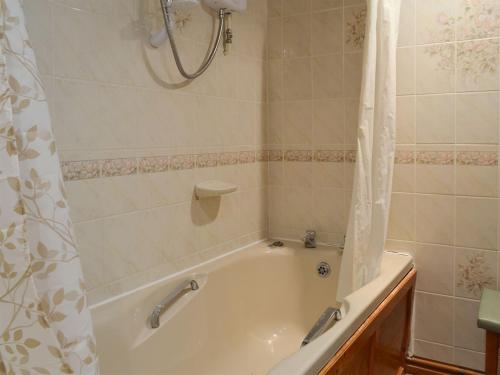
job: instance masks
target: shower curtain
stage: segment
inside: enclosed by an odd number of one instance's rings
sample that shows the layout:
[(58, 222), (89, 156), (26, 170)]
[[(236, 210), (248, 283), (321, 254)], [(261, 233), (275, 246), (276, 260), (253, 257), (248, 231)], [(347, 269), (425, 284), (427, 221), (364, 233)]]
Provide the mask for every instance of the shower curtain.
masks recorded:
[(364, 53), (362, 86), (360, 102), (356, 160), (352, 198), (344, 252), (341, 268), (337, 298), (340, 302), (346, 296), (375, 278), (379, 273), (387, 230), (390, 202), (395, 150), (396, 67), (396, 53), (401, 0), (368, 0)]
[(80, 263), (75, 245), (58, 158), (52, 133), (47, 103), (33, 53), (24, 24), (24, 17), (20, 0), (0, 0), (0, 363), (0, 374), (76, 374), (98, 374), (96, 351), (90, 315), (87, 306)]

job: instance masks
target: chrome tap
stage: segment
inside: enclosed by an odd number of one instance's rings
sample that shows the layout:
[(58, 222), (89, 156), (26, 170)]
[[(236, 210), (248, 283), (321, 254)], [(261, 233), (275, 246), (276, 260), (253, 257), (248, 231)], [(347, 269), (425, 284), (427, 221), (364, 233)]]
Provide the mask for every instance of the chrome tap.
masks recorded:
[(305, 248), (316, 248), (316, 231), (314, 230), (306, 230), (306, 231), (305, 235), (303, 239)]

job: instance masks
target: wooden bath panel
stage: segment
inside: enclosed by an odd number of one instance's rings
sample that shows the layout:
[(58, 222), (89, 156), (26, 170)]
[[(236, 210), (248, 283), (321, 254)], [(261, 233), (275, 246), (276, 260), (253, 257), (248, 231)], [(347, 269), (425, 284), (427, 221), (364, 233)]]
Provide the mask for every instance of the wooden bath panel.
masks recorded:
[(413, 268), (366, 320), (320, 372), (319, 375), (400, 375), (405, 373), (406, 359), (410, 336), (411, 317), (416, 277), (416, 270)]

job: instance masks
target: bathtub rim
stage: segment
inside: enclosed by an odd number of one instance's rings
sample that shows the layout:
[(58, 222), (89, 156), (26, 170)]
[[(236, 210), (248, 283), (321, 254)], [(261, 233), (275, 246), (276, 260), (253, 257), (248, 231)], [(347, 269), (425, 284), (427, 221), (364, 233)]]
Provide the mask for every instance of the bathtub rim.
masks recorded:
[(363, 287), (349, 295), (342, 302), (343, 318), (321, 336), (294, 354), (284, 359), (269, 371), (268, 375), (302, 375), (317, 374), (349, 339), (377, 307), (414, 267), (414, 263), (412, 255), (404, 252), (384, 251), (381, 273), (378, 277)]

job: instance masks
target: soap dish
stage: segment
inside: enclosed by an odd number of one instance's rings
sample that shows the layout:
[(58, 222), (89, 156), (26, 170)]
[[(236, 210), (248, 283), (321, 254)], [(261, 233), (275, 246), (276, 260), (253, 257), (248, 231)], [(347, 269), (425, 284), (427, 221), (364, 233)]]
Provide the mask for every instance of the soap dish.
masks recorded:
[(195, 194), (198, 199), (216, 197), (227, 194), (231, 193), (237, 190), (237, 185), (231, 184), (226, 182), (214, 180), (209, 180), (196, 184), (195, 189)]

